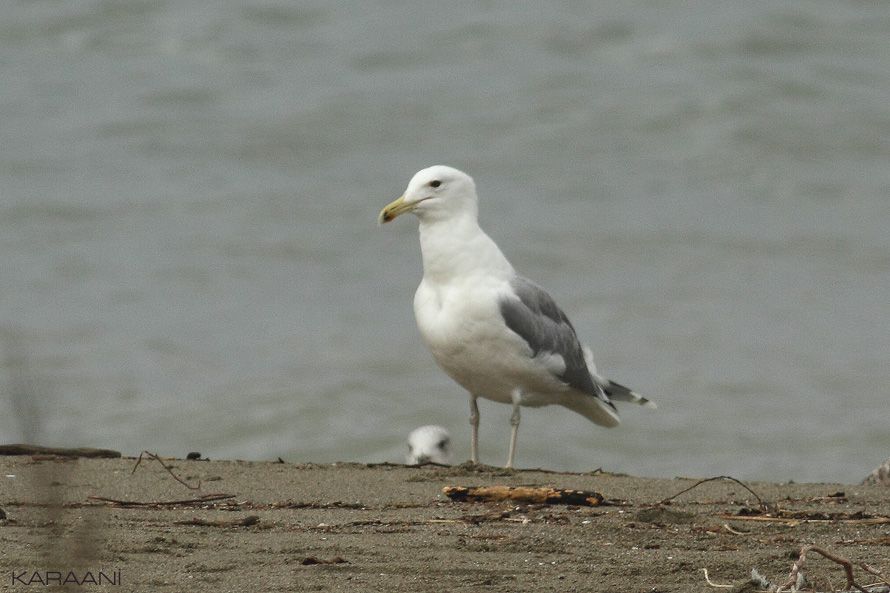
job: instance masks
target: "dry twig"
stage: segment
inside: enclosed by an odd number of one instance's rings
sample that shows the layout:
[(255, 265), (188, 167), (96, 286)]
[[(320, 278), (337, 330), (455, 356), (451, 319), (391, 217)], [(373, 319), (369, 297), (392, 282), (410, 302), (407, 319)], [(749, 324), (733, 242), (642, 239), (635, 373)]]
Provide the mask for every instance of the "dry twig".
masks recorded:
[(207, 494), (195, 499), (190, 499), (167, 501), (132, 501), (96, 496), (89, 496), (88, 499), (114, 504), (126, 507), (143, 507), (162, 506), (193, 505), (233, 498), (236, 495), (228, 494), (218, 493), (216, 494)]
[(765, 511), (769, 510), (769, 505), (763, 501), (757, 493), (741, 481), (733, 477), (724, 475), (722, 476), (717, 476), (700, 480), (691, 486), (680, 491), (675, 494), (660, 501), (658, 504), (663, 505), (671, 501), (681, 495), (707, 482), (719, 480), (728, 480), (737, 483), (753, 495), (757, 500), (762, 510)]
[(755, 515), (742, 515), (720, 514), (717, 517), (721, 519), (735, 521), (747, 521), (771, 523), (781, 523), (790, 526), (796, 526), (802, 523), (839, 523), (865, 525), (875, 525), (890, 524), (890, 517), (881, 516), (875, 517), (856, 518), (839, 516), (834, 518), (813, 518), (806, 516), (790, 516), (786, 514), (778, 514), (777, 516)]
[(161, 458), (157, 454), (147, 451), (142, 451), (139, 456), (133, 468), (131, 475), (136, 471), (140, 464), (144, 455), (156, 460), (174, 479), (188, 488), (194, 490), (200, 489), (201, 485), (200, 479), (196, 486), (190, 485), (174, 473), (171, 467), (165, 464)]

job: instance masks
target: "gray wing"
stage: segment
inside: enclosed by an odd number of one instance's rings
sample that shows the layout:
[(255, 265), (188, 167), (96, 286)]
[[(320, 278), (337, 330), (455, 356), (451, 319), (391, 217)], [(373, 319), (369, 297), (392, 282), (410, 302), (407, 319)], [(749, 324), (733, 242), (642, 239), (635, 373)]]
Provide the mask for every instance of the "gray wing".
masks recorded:
[(572, 324), (546, 291), (535, 283), (517, 275), (511, 282), (511, 287), (518, 298), (502, 297), (499, 303), (500, 312), (507, 326), (526, 341), (535, 355), (542, 353), (554, 353), (562, 357), (566, 366), (565, 370), (558, 378), (575, 389), (599, 398), (613, 407), (603, 388), (591, 375), (586, 364), (583, 350)]

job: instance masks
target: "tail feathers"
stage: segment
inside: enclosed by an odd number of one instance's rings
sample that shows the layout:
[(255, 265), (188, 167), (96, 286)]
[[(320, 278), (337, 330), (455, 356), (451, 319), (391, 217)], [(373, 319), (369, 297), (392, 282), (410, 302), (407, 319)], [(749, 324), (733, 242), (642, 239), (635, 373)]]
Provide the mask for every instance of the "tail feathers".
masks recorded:
[(633, 403), (650, 408), (657, 408), (656, 403), (634, 392), (630, 389), (617, 383), (607, 380), (603, 388), (607, 396), (612, 400)]
[(585, 417), (596, 424), (608, 427), (612, 427), (616, 426), (621, 422), (617, 412), (612, 404), (603, 400), (598, 397), (592, 397), (586, 394), (582, 395), (578, 392), (575, 392), (576, 397), (571, 397), (561, 404), (579, 414)]
[(592, 350), (584, 344), (582, 349), (587, 366), (590, 373), (595, 382), (602, 385), (603, 390), (610, 400), (634, 403), (649, 408), (657, 408), (656, 403), (634, 392), (630, 389), (624, 386), (604, 378), (598, 375), (594, 362)]

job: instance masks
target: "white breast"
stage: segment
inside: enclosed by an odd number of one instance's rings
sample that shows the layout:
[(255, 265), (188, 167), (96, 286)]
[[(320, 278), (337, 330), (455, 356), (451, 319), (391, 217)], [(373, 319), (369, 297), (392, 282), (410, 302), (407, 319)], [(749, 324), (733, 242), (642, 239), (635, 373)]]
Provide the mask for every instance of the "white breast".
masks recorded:
[(473, 394), (504, 403), (511, 403), (511, 392), (519, 386), (527, 392), (545, 388), (548, 392), (554, 387), (552, 376), (541, 361), (531, 357), (531, 350), (522, 338), (508, 329), (502, 320), (498, 304), (499, 295), (505, 288), (504, 283), (477, 278), (475, 284), (450, 284), (439, 287), (425, 280), (419, 286), (414, 299), (415, 315), (420, 333), (440, 367), (453, 379)]

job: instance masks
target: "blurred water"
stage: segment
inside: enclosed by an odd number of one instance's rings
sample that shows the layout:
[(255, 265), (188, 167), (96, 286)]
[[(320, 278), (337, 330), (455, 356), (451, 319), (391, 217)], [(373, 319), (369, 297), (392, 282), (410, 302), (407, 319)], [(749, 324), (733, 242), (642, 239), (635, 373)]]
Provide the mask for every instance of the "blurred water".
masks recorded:
[[(424, 166), (444, 162), (470, 172), (480, 188), (483, 225), (523, 273), (547, 287), (567, 311), (606, 374), (658, 400), (658, 411), (625, 408), (623, 426), (607, 431), (560, 407), (524, 413), (518, 464), (666, 476), (722, 474), (778, 480), (858, 480), (889, 454), (890, 318), (890, 15), (881, 4), (828, 2), (730, 3), (637, 0), (607, 3), (466, 2), (426, 9), (404, 2), (179, 1), (21, 0), (5, 4), (0, 24), (0, 244), (3, 254), (0, 318), (9, 380), (0, 400), (0, 439), (184, 454), (193, 449), (215, 458), (315, 460), (401, 460), (405, 435), (418, 424), (441, 423), (454, 433), (458, 458), (468, 457), (467, 396), (435, 367), (415, 329), (410, 303), (422, 270), (413, 219), (377, 228), (375, 214)], [(502, 464), (508, 439), (508, 407), (482, 402), (482, 461)], [(38, 427), (22, 419), (13, 393), (24, 375), (39, 413)]]

